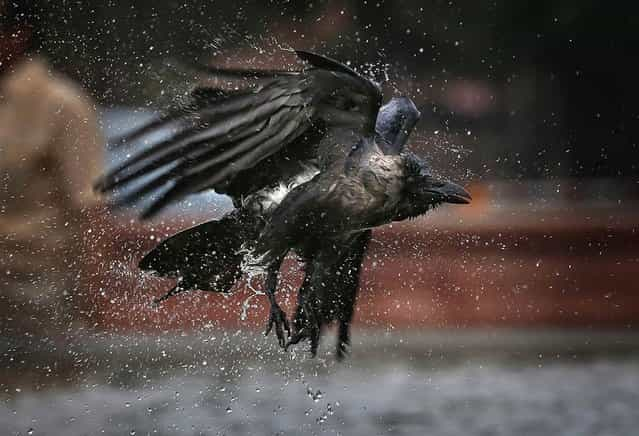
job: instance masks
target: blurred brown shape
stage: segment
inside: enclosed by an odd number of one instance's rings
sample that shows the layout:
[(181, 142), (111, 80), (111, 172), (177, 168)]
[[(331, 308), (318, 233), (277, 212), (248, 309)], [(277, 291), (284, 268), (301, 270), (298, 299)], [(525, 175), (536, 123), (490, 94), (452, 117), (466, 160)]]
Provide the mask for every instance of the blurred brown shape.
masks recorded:
[(449, 82), (447, 89), (443, 94), (442, 99), (448, 108), (456, 113), (469, 116), (478, 117), (483, 115), (495, 109), (496, 104), (495, 99), (497, 92), (488, 82), (476, 80), (475, 81), (467, 80), (454, 80)]
[(104, 143), (98, 129), (94, 107), (89, 99), (78, 86), (52, 73), (44, 59), (25, 57), (0, 73), (0, 253), (0, 273), (2, 330), (5, 335), (20, 332), (51, 332), (67, 326), (61, 322), (64, 314), (70, 315), (73, 310), (71, 296), (81, 287), (78, 281), (83, 265), (78, 245), (88, 227), (87, 211), (98, 203), (91, 189), (92, 180), (101, 173)]

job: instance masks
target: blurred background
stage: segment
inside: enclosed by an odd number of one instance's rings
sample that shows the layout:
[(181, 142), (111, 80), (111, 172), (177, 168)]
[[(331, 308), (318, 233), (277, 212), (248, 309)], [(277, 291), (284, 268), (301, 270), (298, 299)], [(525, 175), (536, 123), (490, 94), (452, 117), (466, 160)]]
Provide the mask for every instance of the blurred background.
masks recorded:
[[(636, 84), (639, 7), (630, 3), (620, 7), (596, 1), (283, 1), (90, 1), (0, 0), (0, 397), (0, 426), (9, 434), (398, 434), (558, 434), (629, 435), (639, 424), (635, 409), (639, 399), (639, 286), (635, 276), (639, 270), (639, 92)], [(230, 201), (213, 193), (187, 199), (151, 223), (137, 223), (135, 209), (113, 212), (91, 192), (91, 182), (103, 171), (135, 150), (109, 147), (108, 141), (170, 105), (179, 103), (194, 85), (211, 82), (196, 65), (300, 69), (288, 48), (318, 51), (384, 81), (385, 96), (410, 95), (423, 114), (410, 143), (413, 151), (428, 158), (436, 171), (467, 186), (474, 199), (469, 207), (443, 208), (415, 221), (396, 223), (376, 230), (365, 264), (356, 313), (352, 356), (344, 365), (334, 362), (332, 333), (328, 333), (317, 360), (309, 359), (303, 347), (286, 354), (260, 334), (267, 318), (267, 303), (242, 286), (231, 297), (202, 293), (178, 296), (158, 307), (150, 303), (172, 284), (139, 273), (134, 265), (159, 239), (230, 210)], [(286, 310), (291, 313), (301, 268), (292, 258), (285, 266)]]

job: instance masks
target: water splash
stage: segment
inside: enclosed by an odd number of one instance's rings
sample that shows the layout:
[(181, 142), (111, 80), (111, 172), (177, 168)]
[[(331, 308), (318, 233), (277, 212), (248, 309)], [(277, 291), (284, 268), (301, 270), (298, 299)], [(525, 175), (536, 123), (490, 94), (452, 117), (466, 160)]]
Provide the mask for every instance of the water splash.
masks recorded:
[(243, 321), (247, 319), (250, 302), (255, 298), (266, 293), (258, 289), (254, 285), (254, 279), (260, 279), (267, 273), (265, 268), (260, 261), (263, 260), (267, 253), (260, 256), (254, 256), (254, 248), (243, 245), (238, 252), (239, 254), (243, 254), (243, 259), (240, 266), (241, 271), (246, 278), (247, 287), (253, 293), (247, 297), (242, 304), (240, 319)]

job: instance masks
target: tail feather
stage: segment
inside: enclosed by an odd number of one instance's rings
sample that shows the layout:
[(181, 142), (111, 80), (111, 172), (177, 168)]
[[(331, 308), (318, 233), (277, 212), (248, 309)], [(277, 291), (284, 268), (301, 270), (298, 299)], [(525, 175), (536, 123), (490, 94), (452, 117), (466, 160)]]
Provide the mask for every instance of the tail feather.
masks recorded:
[(140, 261), (139, 268), (145, 271), (153, 272), (157, 276), (177, 279), (179, 284), (158, 300), (162, 301), (180, 292), (197, 289), (207, 291), (228, 293), (241, 274), (241, 266), (244, 255), (241, 250), (244, 245), (253, 242), (260, 230), (260, 223), (254, 219), (235, 211), (218, 220), (206, 222), (178, 233), (163, 241)]

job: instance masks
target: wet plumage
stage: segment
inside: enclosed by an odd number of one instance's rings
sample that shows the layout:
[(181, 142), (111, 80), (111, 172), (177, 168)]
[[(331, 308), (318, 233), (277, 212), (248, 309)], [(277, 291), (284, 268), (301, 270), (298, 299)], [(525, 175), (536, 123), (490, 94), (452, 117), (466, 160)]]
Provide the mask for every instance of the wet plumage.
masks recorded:
[[(471, 197), (460, 186), (435, 178), (424, 161), (403, 149), (420, 115), (410, 98), (394, 98), (382, 107), (381, 86), (346, 66), (319, 55), (300, 51), (296, 53), (308, 66), (299, 72), (218, 70), (214, 73), (250, 78), (258, 86), (231, 92), (206, 88), (195, 89), (189, 105), (171, 111), (122, 139), (123, 144), (145, 137), (160, 129), (171, 129), (170, 137), (156, 142), (104, 175), (95, 187), (105, 193), (127, 186), (134, 186), (119, 202), (124, 205), (152, 192), (158, 195), (141, 216), (149, 219), (169, 204), (190, 194), (210, 189), (231, 196), (236, 209), (220, 220), (202, 224), (166, 239), (140, 262), (140, 268), (178, 279), (176, 285), (165, 297), (193, 289), (228, 292), (246, 267), (266, 270), (265, 290), (272, 308), (267, 331), (274, 327), (280, 344), (283, 348), (307, 338), (315, 355), (322, 327), (333, 321), (339, 322), (337, 356), (342, 357), (348, 348), (350, 327), (359, 281), (360, 266), (373, 228), (396, 220), (417, 216), (442, 203), (467, 203)], [(298, 306), (291, 324), (275, 300), (280, 262), (292, 250), (305, 262), (305, 278), (298, 295)]]

